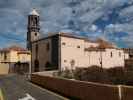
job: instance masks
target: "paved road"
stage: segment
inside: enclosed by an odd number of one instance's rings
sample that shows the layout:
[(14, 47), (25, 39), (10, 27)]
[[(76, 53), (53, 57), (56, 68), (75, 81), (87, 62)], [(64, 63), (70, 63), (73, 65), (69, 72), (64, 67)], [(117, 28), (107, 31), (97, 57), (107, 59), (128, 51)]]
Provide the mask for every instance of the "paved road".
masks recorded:
[(23, 99), (26, 98), (35, 98), (33, 99), (32, 100), (64, 100), (66, 99), (54, 93), (50, 92), (47, 90), (41, 88), (25, 80), (22, 76), (13, 75), (9, 75), (7, 76), (1, 76), (0, 79), (0, 88), (2, 89), (3, 93), (6, 98), (6, 100), (30, 100), (32, 99)]

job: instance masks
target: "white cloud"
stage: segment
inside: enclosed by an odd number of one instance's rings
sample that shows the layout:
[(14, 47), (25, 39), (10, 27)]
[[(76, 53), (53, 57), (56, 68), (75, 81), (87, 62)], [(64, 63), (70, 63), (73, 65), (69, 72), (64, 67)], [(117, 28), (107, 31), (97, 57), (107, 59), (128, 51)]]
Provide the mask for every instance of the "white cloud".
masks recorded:
[[(74, 7), (76, 11), (76, 17), (73, 18), (72, 13), (72, 7), (70, 7), (70, 1), (72, 0), (8, 0), (8, 2), (5, 0), (0, 0), (0, 24), (0, 29), (2, 33), (11, 33), (11, 35), (19, 35), (22, 39), (26, 38), (27, 16), (32, 8), (37, 8), (40, 14), (41, 22), (41, 32), (46, 34), (48, 32), (54, 32), (62, 30), (66, 31), (68, 26), (68, 22), (72, 19), (74, 20), (75, 25), (74, 29), (77, 33), (79, 27), (82, 32), (96, 31), (97, 33), (100, 29), (95, 25), (94, 24), (95, 21), (101, 18), (102, 18), (106, 21), (107, 20), (109, 20), (107, 14), (113, 11), (111, 10), (124, 4), (125, 3), (132, 4), (133, 0), (73, 0), (77, 2), (77, 3)], [(131, 21), (127, 23), (118, 23), (107, 26), (105, 29), (106, 32), (121, 31), (128, 32), (130, 36), (132, 36), (133, 28), (133, 22), (132, 24)], [(121, 10), (119, 16), (123, 19), (132, 19), (133, 15), (133, 7), (131, 6)], [(96, 36), (98, 35), (96, 32)], [(125, 39), (126, 41), (126, 36)]]
[(90, 29), (90, 31), (94, 31), (93, 32), (97, 31), (98, 27), (96, 25), (92, 25)]

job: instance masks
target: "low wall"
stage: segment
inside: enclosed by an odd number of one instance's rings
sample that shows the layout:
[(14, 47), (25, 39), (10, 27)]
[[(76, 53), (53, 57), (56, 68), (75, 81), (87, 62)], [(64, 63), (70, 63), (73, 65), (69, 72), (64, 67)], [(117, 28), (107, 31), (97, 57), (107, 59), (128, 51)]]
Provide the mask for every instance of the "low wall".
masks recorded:
[[(83, 82), (71, 80), (64, 79), (51, 77), (47, 76), (43, 76), (35, 74), (32, 74), (31, 79), (32, 82), (39, 85), (43, 87), (54, 91), (68, 97), (76, 99), (85, 100), (119, 100), (118, 86), (117, 88), (117, 86), (105, 85), (93, 83)], [(127, 100), (131, 100), (129, 99), (124, 99)]]
[(133, 100), (133, 87), (126, 86), (122, 86), (122, 100)]

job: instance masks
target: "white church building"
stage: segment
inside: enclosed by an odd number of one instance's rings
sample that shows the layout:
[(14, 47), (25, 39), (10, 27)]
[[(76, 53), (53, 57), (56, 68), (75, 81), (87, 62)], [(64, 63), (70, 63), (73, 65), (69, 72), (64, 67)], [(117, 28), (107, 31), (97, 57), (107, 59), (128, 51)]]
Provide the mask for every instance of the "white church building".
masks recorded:
[(27, 42), (27, 47), (31, 50), (32, 54), (32, 63), (31, 61), (32, 67), (32, 71), (35, 72), (47, 70), (63, 70), (68, 69), (83, 68), (95, 65), (104, 68), (108, 68), (117, 67), (119, 66), (124, 67), (125, 61), (125, 59), (128, 59), (128, 54), (126, 53), (121, 49), (109, 42), (101, 39), (96, 39), (98, 40), (93, 41), (87, 38), (82, 36), (76, 35), (69, 33), (62, 33), (62, 32), (50, 34), (44, 37), (41, 37), (40, 34), (39, 29), (40, 31), (39, 19), (39, 15), (36, 11), (35, 8), (30, 14), (28, 17), (28, 23)]

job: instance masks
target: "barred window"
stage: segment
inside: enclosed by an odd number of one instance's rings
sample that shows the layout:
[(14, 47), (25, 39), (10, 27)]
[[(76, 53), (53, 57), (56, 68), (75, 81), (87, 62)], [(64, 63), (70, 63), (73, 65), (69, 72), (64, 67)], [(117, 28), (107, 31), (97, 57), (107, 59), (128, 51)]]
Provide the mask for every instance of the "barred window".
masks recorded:
[(78, 48), (80, 48), (79, 44), (77, 47)]
[(65, 41), (64, 43), (63, 41), (62, 45), (66, 45)]
[(113, 57), (113, 53), (111, 51), (110, 55), (111, 59)]
[(119, 57), (121, 57), (121, 52), (119, 52)]

